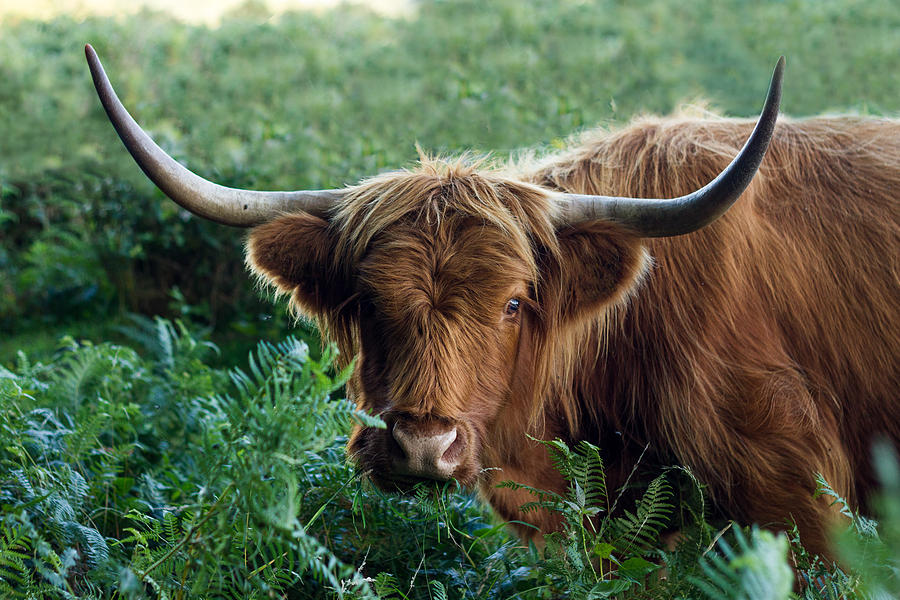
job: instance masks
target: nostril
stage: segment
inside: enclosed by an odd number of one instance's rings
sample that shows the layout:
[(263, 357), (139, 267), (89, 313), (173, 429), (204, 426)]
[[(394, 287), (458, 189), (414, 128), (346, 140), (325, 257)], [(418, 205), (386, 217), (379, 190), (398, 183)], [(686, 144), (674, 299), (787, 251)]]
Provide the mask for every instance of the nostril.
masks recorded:
[(439, 459), (444, 462), (449, 463), (456, 463), (460, 455), (461, 455), (464, 444), (462, 436), (459, 435), (454, 428), (454, 434), (453, 438), (441, 454)]
[(407, 448), (412, 441), (411, 434), (401, 427), (400, 422), (394, 424), (391, 431), (392, 437), (399, 449), (401, 455), (405, 458), (409, 455)]
[(456, 428), (454, 428), (442, 434), (434, 436), (434, 441), (435, 455), (439, 458), (444, 455), (444, 454), (456, 440), (458, 438), (458, 434)]
[(405, 460), (407, 457), (407, 452), (405, 451), (404, 444), (405, 436), (401, 433), (397, 433), (398, 426), (396, 424), (392, 427), (389, 444), (390, 452), (394, 457)]

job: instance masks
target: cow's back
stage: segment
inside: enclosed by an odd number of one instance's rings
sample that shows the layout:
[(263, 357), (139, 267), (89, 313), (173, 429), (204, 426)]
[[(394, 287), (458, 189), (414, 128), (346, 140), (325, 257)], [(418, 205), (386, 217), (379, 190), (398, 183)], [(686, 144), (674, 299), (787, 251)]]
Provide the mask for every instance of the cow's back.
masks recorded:
[[(603, 414), (638, 438), (649, 437), (701, 472), (721, 502), (741, 504), (740, 489), (798, 485), (781, 472), (781, 461), (816, 453), (810, 467), (833, 477), (832, 484), (855, 500), (873, 485), (866, 450), (879, 433), (900, 442), (900, 248), (900, 121), (844, 117), (780, 122), (758, 175), (738, 202), (716, 223), (690, 235), (647, 241), (654, 263), (646, 280), (611, 325), (596, 372), (581, 374), (592, 381), (589, 401), (601, 402)], [(580, 145), (544, 164), (533, 176), (541, 184), (574, 192), (664, 198), (685, 194), (704, 185), (734, 158), (754, 124), (734, 119), (644, 119), (616, 133), (588, 133)], [(799, 485), (809, 488), (812, 473)]]

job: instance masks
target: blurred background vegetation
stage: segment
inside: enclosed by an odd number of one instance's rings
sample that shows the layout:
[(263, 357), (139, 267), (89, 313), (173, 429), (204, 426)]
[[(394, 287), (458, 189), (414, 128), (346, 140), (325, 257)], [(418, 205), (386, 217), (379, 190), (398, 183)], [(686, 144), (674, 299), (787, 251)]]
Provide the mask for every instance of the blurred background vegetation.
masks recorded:
[(504, 156), (522, 147), (555, 148), (571, 134), (588, 127), (619, 125), (639, 112), (667, 113), (684, 101), (703, 99), (725, 115), (752, 116), (759, 109), (771, 69), (779, 54), (788, 57), (783, 110), (794, 117), (828, 112), (895, 113), (900, 109), (900, 12), (895, 0), (699, 0), (692, 2), (543, 1), (533, 0), (457, 1), (421, 0), (399, 16), (388, 17), (359, 6), (273, 15), (265, 5), (253, 2), (230, 9), (215, 26), (183, 23), (161, 12), (145, 11), (123, 18), (58, 16), (46, 21), (7, 18), (0, 27), (0, 364), (9, 364), (18, 348), (46, 356), (63, 334), (109, 340), (128, 313), (187, 317), (207, 327), (228, 356), (245, 354), (258, 337), (282, 338), (291, 323), (254, 289), (242, 265), (242, 231), (199, 221), (168, 201), (145, 178), (118, 141), (93, 92), (81, 49), (87, 41), (95, 46), (127, 107), (166, 150), (200, 174), (225, 185), (262, 189), (333, 188), (413, 161), (416, 141), (428, 151), (453, 153), (471, 148)]

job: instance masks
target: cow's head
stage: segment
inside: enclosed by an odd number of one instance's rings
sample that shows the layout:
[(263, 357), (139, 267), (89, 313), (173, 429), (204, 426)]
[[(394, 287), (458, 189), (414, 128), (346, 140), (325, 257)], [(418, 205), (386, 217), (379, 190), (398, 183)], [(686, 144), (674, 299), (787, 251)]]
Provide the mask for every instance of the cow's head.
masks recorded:
[[(416, 170), (379, 176), (348, 190), (335, 213), (326, 219), (303, 213), (280, 216), (251, 230), (247, 256), (249, 267), (290, 297), (302, 312), (317, 317), (328, 336), (338, 341), (343, 356), (358, 358), (349, 391), (361, 407), (384, 418), (388, 429), (357, 429), (348, 450), (375, 481), (390, 489), (424, 477), (473, 483), (480, 472), (486, 439), (494, 446), (512, 415), (527, 417), (535, 406), (534, 397), (542, 379), (534, 353), (544, 351), (547, 329), (564, 327), (621, 298), (640, 273), (645, 259), (638, 235), (602, 220), (566, 225), (555, 223), (552, 196), (538, 187), (505, 179), (473, 165), (423, 160)], [(505, 420), (504, 427), (493, 427), (499, 417)]]
[(92, 48), (85, 49), (98, 92), (114, 126), (139, 165), (164, 193), (195, 214), (233, 226), (253, 226), (247, 245), (247, 263), (256, 274), (287, 296), (298, 310), (319, 320), (326, 336), (337, 342), (344, 358), (358, 358), (349, 389), (360, 406), (384, 418), (387, 429), (359, 428), (352, 435), (349, 452), (380, 486), (394, 490), (424, 479), (476, 482), (482, 467), (504, 461), (501, 451), (521, 441), (501, 439), (539, 416), (542, 397), (551, 381), (548, 340), (557, 339), (623, 298), (638, 280), (646, 260), (640, 238), (684, 234), (706, 225), (725, 212), (750, 182), (765, 152), (777, 117), (782, 64), (779, 60), (762, 116), (749, 140), (732, 164), (707, 186), (685, 197), (657, 200), (565, 194), (503, 176), (485, 164), (422, 159), (417, 169), (383, 174), (341, 191), (259, 192), (224, 188), (198, 177), (170, 158), (142, 131), (118, 101)]

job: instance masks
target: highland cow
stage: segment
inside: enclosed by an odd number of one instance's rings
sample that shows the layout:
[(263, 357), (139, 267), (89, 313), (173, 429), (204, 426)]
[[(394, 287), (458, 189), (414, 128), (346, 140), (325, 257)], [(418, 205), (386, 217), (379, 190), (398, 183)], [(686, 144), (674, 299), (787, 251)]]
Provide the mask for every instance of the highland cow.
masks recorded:
[(870, 444), (880, 436), (900, 443), (900, 209), (900, 121), (851, 118), (777, 119), (783, 61), (779, 62), (760, 121), (703, 117), (642, 118), (615, 132), (592, 131), (559, 155), (504, 164), (423, 158), (414, 169), (381, 174), (344, 190), (260, 192), (222, 188), (187, 171), (152, 142), (120, 104), (90, 46), (86, 54), (102, 103), (129, 151), (160, 190), (193, 213), (222, 223), (250, 227), (246, 262), (255, 274), (287, 296), (298, 311), (314, 318), (345, 359), (358, 361), (347, 391), (360, 407), (381, 416), (388, 428), (356, 428), (349, 442), (349, 455), (382, 488), (404, 490), (421, 479), (449, 480), (477, 488), (504, 519), (527, 521), (546, 533), (560, 525), (549, 513), (520, 513), (527, 494), (495, 486), (504, 479), (561, 492), (565, 486), (543, 447), (526, 436), (590, 441), (601, 446), (611, 489), (622, 484), (642, 453), (648, 465), (686, 464), (707, 485), (714, 504), (728, 518), (780, 528), (794, 521), (808, 550), (827, 552), (827, 528), (836, 513), (826, 500), (814, 498), (817, 472), (854, 505), (862, 508), (875, 483), (869, 457)]

